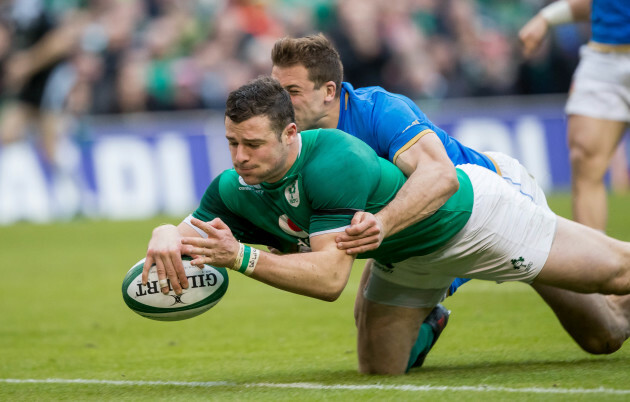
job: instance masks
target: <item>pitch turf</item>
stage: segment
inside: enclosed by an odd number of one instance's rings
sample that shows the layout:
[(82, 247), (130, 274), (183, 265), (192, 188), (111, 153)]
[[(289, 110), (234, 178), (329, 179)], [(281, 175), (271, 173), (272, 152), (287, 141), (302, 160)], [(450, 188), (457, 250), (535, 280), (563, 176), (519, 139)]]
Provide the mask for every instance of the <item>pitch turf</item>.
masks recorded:
[[(282, 292), (236, 274), (231, 274), (229, 292), (215, 308), (189, 321), (170, 323), (155, 322), (136, 315), (123, 305), (120, 288), (125, 271), (142, 257), (153, 226), (174, 218), (163, 218), (144, 222), (105, 222), (81, 221), (52, 225), (19, 225), (0, 228), (1, 274), (3, 289), (0, 293), (0, 400), (327, 400), (482, 400), (630, 400), (630, 350), (627, 345), (612, 356), (591, 356), (581, 351), (563, 331), (549, 309), (527, 285), (476, 282), (467, 284), (444, 304), (453, 311), (448, 327), (421, 369), (403, 377), (365, 376), (356, 373), (355, 332), (351, 310), (361, 268), (357, 263), (347, 288), (338, 302), (326, 303)], [(614, 196), (611, 200), (610, 234), (630, 241), (630, 196)], [(565, 216), (569, 215), (569, 196), (554, 196), (550, 200), (553, 209)]]

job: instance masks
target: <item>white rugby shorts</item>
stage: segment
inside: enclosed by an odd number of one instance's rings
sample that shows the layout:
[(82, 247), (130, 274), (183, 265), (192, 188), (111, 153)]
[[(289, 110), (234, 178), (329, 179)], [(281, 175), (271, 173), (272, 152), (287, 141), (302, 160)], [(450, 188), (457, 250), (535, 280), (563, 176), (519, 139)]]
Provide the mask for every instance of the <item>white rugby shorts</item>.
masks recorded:
[(474, 200), (472, 214), (463, 229), (439, 249), (427, 255), (413, 257), (406, 260), (385, 266), (375, 261), (364, 295), (367, 299), (377, 303), (407, 307), (431, 307), (443, 300), (450, 284), (456, 277), (489, 280), (498, 282), (513, 281), (532, 282), (541, 270), (547, 260), (556, 231), (557, 217), (548, 207), (535, 204), (530, 198), (525, 197), (507, 182), (490, 170), (479, 166), (466, 164), (458, 167), (469, 175), (473, 186)]
[(566, 114), (574, 114), (615, 121), (622, 121), (630, 123), (630, 52), (604, 52), (594, 49), (588, 45), (583, 45), (580, 50), (580, 62), (573, 76), (571, 91), (565, 109)]
[(499, 170), (498, 174), (521, 194), (530, 199), (536, 204), (549, 209), (545, 195), (542, 189), (538, 184), (536, 180), (518, 160), (500, 152), (482, 152), (492, 160)]

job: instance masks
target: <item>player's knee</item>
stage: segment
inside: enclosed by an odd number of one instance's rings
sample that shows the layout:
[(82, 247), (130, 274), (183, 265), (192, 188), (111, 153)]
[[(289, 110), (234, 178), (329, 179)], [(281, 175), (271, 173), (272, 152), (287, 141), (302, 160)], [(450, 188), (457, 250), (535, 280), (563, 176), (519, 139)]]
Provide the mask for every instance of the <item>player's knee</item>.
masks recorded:
[(578, 181), (591, 180), (602, 180), (607, 169), (608, 163), (607, 159), (593, 152), (591, 148), (580, 142), (574, 142), (570, 144), (569, 156), (574, 176), (574, 180)]
[(366, 330), (364, 323), (359, 316), (359, 328), (357, 348), (358, 354), (358, 370), (360, 374), (381, 375), (401, 375), (406, 373), (407, 368), (408, 356), (402, 356), (384, 346), (383, 341), (370, 336)]
[(597, 289), (597, 293), (620, 295), (630, 294), (630, 266), (628, 263), (630, 260), (630, 255), (626, 261), (618, 261), (615, 265), (617, 268), (611, 272), (610, 276), (602, 285), (601, 289)]
[(616, 277), (609, 281), (606, 291), (600, 293), (610, 294), (617, 295), (623, 295), (630, 294), (630, 272), (625, 272), (616, 276)]
[(593, 337), (589, 337), (579, 340), (578, 343), (583, 350), (589, 353), (597, 355), (604, 354), (610, 354), (620, 349), (625, 340), (622, 336), (618, 336), (614, 334), (606, 334), (603, 336)]
[(359, 365), (359, 371), (361, 374), (376, 375), (402, 375), (406, 373), (406, 367), (393, 365), (385, 360), (381, 359), (380, 361), (378, 360), (362, 361), (360, 358)]

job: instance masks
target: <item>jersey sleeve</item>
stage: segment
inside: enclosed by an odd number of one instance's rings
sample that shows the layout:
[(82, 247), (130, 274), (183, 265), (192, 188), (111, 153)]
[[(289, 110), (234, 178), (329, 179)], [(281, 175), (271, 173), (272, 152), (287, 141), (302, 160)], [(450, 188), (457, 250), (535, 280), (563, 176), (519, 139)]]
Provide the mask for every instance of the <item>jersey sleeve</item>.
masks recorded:
[(372, 113), (372, 123), (380, 148), (387, 151), (387, 157), (391, 162), (396, 163), (396, 159), (399, 155), (418, 141), (423, 135), (433, 132), (433, 127), (420, 110), (414, 107), (400, 97), (385, 93), (380, 93), (376, 96), (374, 109), (379, 113)]
[[(345, 141), (339, 141), (339, 136), (334, 137), (338, 140), (333, 144), (327, 144), (322, 148), (330, 150), (318, 158), (305, 169), (303, 178), (306, 192), (313, 210), (309, 228), (310, 236), (343, 231), (350, 223), (352, 218), (357, 211), (365, 210), (370, 195), (376, 188), (380, 179), (380, 166), (376, 155), (373, 150), (358, 140), (344, 133)], [(343, 154), (335, 153), (335, 149), (340, 149)], [(346, 144), (348, 139), (352, 140), (350, 144)]]
[(220, 181), (223, 175), (219, 175), (214, 179), (206, 190), (198, 207), (193, 213), (192, 216), (198, 219), (208, 222), (216, 218), (220, 218), (230, 229), (235, 238), (244, 243), (264, 245), (275, 248), (282, 251), (290, 251), (292, 246), (289, 242), (274, 235), (256, 226), (245, 218), (231, 211), (222, 198), (220, 190)]

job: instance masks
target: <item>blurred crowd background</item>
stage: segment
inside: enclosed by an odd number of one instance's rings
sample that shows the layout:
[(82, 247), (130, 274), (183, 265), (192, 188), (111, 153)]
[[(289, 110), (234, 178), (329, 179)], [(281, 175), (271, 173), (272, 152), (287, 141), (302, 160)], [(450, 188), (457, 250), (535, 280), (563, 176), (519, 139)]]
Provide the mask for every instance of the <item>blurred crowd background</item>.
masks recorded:
[[(511, 129), (526, 130), (533, 140), (513, 146), (525, 155), (536, 155), (530, 165), (551, 178), (543, 155), (563, 148), (542, 146), (534, 140), (547, 129), (564, 131), (559, 96), (529, 98), (521, 95), (559, 93), (566, 95), (579, 55), (578, 48), (588, 40), (589, 24), (570, 24), (554, 28), (535, 57), (524, 61), (518, 39), (518, 30), (551, 0), (0, 0), (0, 225), (24, 220), (41, 222), (78, 216), (145, 217), (162, 210), (175, 215), (194, 207), (195, 197), (207, 187), (208, 175), (230, 165), (229, 158), (215, 148), (211, 131), (223, 142), (222, 115), (227, 94), (253, 78), (271, 72), (270, 53), (273, 45), (280, 37), (324, 33), (339, 49), (345, 69), (345, 79), (357, 87), (378, 85), (416, 100), (432, 119), (460, 104), (482, 104), (486, 111), (517, 99), (522, 101), (511, 108), (520, 110), (524, 98), (546, 111), (548, 99), (555, 99), (555, 121), (537, 120), (535, 126), (496, 119), (482, 130), (501, 136), (503, 146), (511, 148)], [(554, 156), (556, 168), (553, 184), (568, 182), (568, 163)], [(106, 131), (108, 142), (96, 139)], [(171, 138), (171, 127), (178, 135)]]
[(417, 100), (502, 95), (516, 95), (566, 92), (578, 57), (578, 48), (588, 37), (588, 26), (570, 25), (556, 29), (535, 58), (526, 62), (521, 57), (517, 34), (521, 26), (549, 1), (541, 0), (246, 0), (17, 0), (3, 2), (0, 11), (0, 47), (1, 91), (5, 102), (16, 97), (39, 98), (47, 109), (80, 114), (100, 114), (213, 108), (222, 109), (228, 93), (251, 78), (270, 72), (270, 50), (275, 40), (285, 35), (296, 36), (322, 32), (333, 41), (341, 53), (345, 68), (345, 79), (356, 86), (379, 85)]

